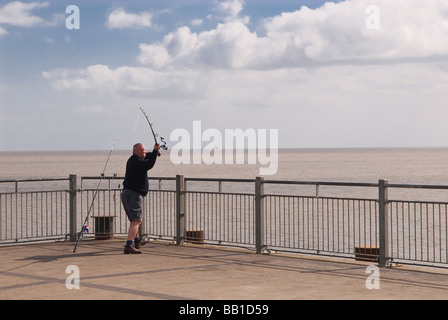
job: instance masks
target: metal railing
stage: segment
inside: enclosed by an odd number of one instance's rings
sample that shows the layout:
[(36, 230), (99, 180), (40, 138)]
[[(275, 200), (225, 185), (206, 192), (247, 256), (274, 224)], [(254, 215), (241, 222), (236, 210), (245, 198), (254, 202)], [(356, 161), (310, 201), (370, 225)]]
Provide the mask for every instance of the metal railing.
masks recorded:
[[(387, 247), (389, 256), (396, 261), (419, 264), (426, 264), (448, 266), (448, 202), (431, 200), (432, 201), (416, 200), (389, 200), (388, 205), (388, 219), (389, 241)], [(448, 186), (436, 185), (419, 185), (389, 184), (389, 188), (412, 190), (417, 190), (448, 191)], [(446, 198), (445, 193), (441, 198)]]
[(378, 219), (380, 210), (378, 199), (359, 198), (353, 197), (322, 196), (320, 189), (325, 186), (351, 188), (373, 188), (378, 189), (378, 184), (353, 183), (313, 182), (287, 181), (265, 181), (264, 185), (273, 184), (280, 186), (312, 186), (315, 191), (314, 195), (303, 196), (299, 195), (269, 194), (264, 195), (266, 227), (266, 246), (275, 250), (286, 250), (329, 255), (355, 257), (356, 248), (361, 248), (365, 246), (379, 247), (379, 236)]
[[(220, 179), (186, 178), (177, 175), (176, 178), (150, 178), (151, 189), (144, 202), (144, 215), (141, 233), (153, 238), (173, 241), (180, 245), (187, 241), (216, 245), (239, 246), (254, 250), (258, 253), (270, 251), (282, 251), (336, 256), (340, 257), (373, 259), (383, 266), (391, 261), (416, 264), (448, 267), (448, 202), (443, 201), (448, 191), (448, 186), (389, 184), (387, 180), (371, 183), (266, 180), (262, 178), (250, 179)], [(100, 177), (81, 177), (79, 182), (74, 174), (68, 178), (42, 179), (0, 180), (0, 245), (43, 240), (74, 240), (91, 204)], [(129, 223), (121, 204), (121, 185), (123, 177), (104, 177), (93, 205), (90, 224), (92, 232), (86, 237), (93, 237), (110, 228), (115, 236), (126, 236)], [(441, 200), (425, 200), (419, 192), (423, 190), (442, 192)], [(402, 192), (389, 200), (389, 192), (398, 190)]]
[(20, 242), (41, 240), (39, 239), (51, 240), (64, 239), (67, 234), (67, 229), (69, 225), (69, 194), (67, 186), (68, 178), (53, 178), (51, 179), (31, 179), (9, 180), (0, 180), (0, 244), (16, 243)]
[[(152, 188), (144, 200), (143, 207), (143, 222), (140, 232), (153, 238), (172, 241), (176, 238), (175, 227), (176, 199), (175, 178), (154, 178), (150, 178)], [(128, 220), (121, 203), (121, 193), (122, 189), (121, 184), (124, 177), (112, 176), (114, 177), (103, 177), (104, 182), (98, 190), (97, 196), (92, 207), (90, 223), (92, 231), (99, 230), (106, 230), (109, 222), (106, 218), (112, 218), (112, 226), (113, 234), (119, 236), (123, 236), (127, 235), (129, 224)], [(98, 183), (99, 177), (82, 177), (80, 191), (81, 211), (77, 215), (77, 221), (83, 221), (91, 205)]]
[[(183, 200), (185, 204), (185, 228), (182, 232), (198, 230), (203, 231), (203, 241), (210, 244), (239, 246), (248, 247), (254, 247), (256, 243), (255, 236), (255, 207), (254, 180), (242, 179), (214, 179), (192, 178), (184, 178), (184, 191), (185, 197)], [(180, 233), (179, 237), (188, 237)], [(179, 176), (178, 179), (182, 180), (183, 178)]]

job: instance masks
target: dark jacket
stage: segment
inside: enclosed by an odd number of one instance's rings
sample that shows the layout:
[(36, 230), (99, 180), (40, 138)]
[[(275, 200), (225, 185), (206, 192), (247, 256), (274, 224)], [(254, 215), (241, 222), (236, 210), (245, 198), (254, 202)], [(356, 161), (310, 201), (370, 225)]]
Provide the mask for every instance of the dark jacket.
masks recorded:
[(137, 192), (143, 196), (146, 196), (149, 190), (148, 174), (147, 173), (148, 170), (152, 169), (155, 164), (158, 155), (158, 151), (154, 151), (150, 153), (147, 153), (144, 159), (139, 158), (137, 155), (134, 154), (127, 160), (125, 179), (123, 183), (124, 188), (132, 190)]

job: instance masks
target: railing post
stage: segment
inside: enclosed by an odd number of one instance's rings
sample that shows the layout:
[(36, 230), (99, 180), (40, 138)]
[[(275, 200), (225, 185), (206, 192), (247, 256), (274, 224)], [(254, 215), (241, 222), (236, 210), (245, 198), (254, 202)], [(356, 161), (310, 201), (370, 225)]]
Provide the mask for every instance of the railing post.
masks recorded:
[(77, 176), (71, 174), (69, 177), (69, 219), (70, 223), (69, 227), (70, 231), (70, 241), (75, 242), (73, 241), (77, 241), (77, 227), (78, 229), (77, 220)]
[(261, 254), (265, 246), (264, 241), (264, 231), (265, 227), (264, 218), (264, 207), (263, 203), (264, 187), (263, 183), (264, 179), (260, 177), (257, 177), (255, 183), (255, 233), (256, 249), (256, 253)]
[(176, 175), (176, 245), (182, 245), (184, 244), (186, 228), (185, 221), (185, 194), (184, 190), (185, 184), (184, 175)]
[(388, 212), (387, 208), (388, 200), (388, 180), (380, 180), (379, 183), (379, 267), (385, 267), (387, 263), (388, 255)]

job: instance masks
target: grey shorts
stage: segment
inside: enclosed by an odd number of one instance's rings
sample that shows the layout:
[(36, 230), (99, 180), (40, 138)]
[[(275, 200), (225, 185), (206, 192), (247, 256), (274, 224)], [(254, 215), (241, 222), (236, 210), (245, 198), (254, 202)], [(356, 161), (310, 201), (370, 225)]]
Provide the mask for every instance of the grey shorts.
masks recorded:
[(138, 220), (138, 221), (142, 221), (142, 214), (143, 196), (139, 194), (139, 193), (129, 189), (124, 189), (122, 192), (121, 197), (123, 206), (128, 217), (129, 221)]

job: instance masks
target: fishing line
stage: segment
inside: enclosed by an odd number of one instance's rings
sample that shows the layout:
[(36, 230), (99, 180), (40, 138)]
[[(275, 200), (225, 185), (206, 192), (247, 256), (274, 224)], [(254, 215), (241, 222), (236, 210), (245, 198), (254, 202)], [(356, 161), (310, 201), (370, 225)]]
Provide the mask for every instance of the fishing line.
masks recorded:
[(130, 145), (132, 145), (135, 134), (137, 127), (140, 114), (139, 110), (137, 110), (133, 127), (128, 143)]
[(96, 189), (91, 203), (89, 208), (85, 219), (82, 226), (81, 230), (78, 234), (78, 236), (76, 244), (74, 248), (73, 253), (75, 253), (79, 244), (81, 238), (84, 232), (89, 232), (88, 220), (94, 204), (94, 202), (97, 196), (101, 183), (105, 175), (105, 172), (108, 164), (116, 142), (116, 140), (114, 140), (111, 148), (106, 162)]

